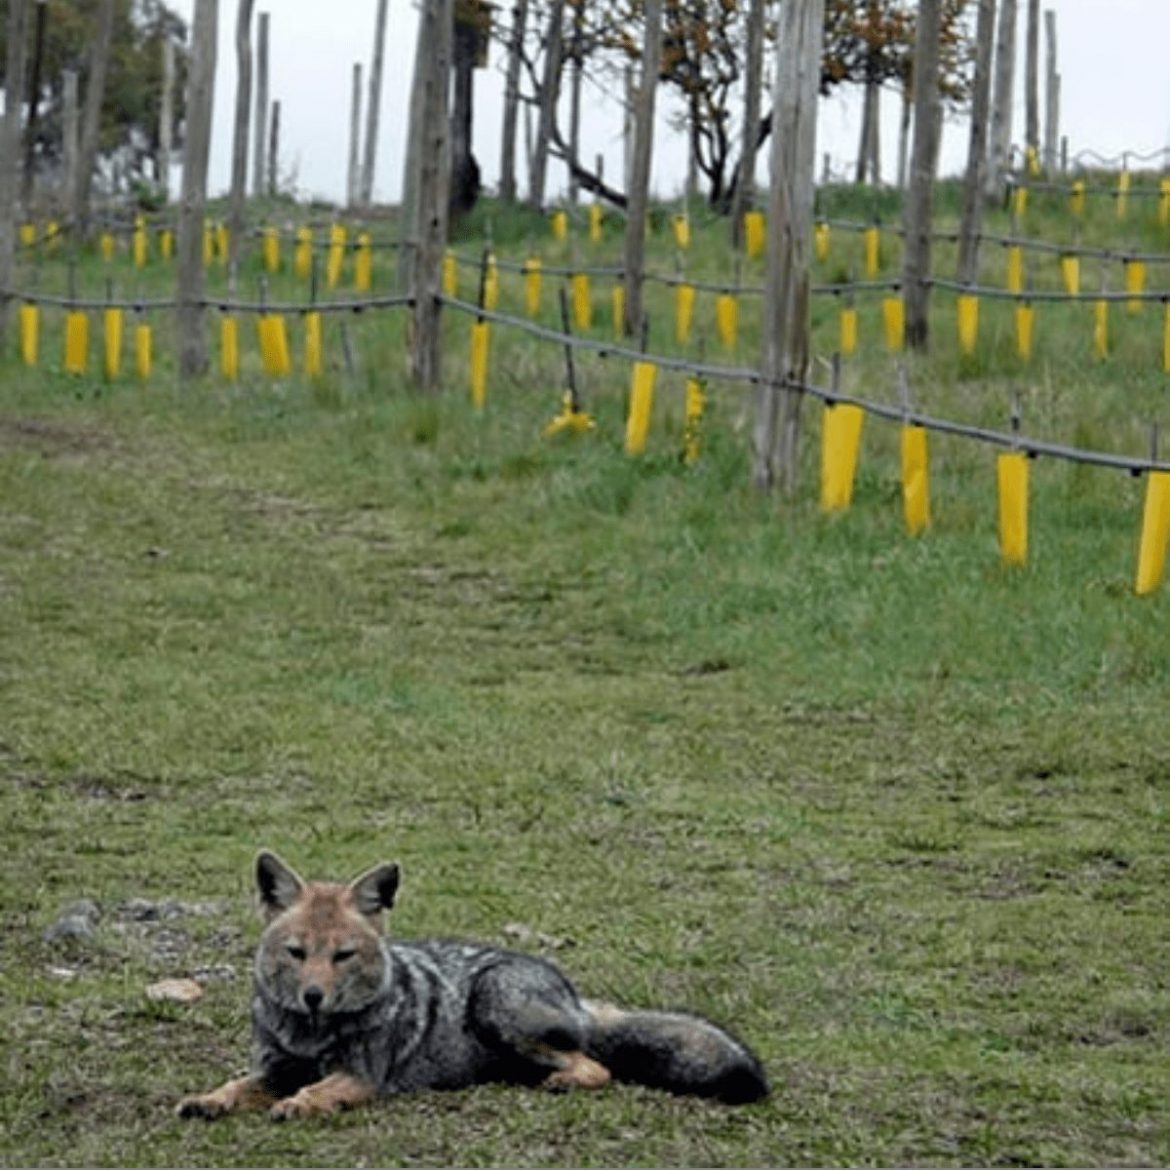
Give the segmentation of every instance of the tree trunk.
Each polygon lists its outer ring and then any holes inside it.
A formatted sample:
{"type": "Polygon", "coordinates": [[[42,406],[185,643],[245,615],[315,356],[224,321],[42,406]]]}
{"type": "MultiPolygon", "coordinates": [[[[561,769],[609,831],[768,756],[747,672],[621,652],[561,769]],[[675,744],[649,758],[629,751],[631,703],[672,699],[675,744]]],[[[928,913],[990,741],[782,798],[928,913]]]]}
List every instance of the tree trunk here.
{"type": "Polygon", "coordinates": [[[643,13],[645,23],[631,181],[627,194],[627,213],[623,257],[624,279],[624,313],[623,330],[627,338],[641,333],[643,316],[642,297],[647,212],[654,132],[655,101],[662,49],[663,0],[645,0],[643,13]]]}
{"type": "Polygon", "coordinates": [[[860,184],[868,182],[875,186],[880,183],[880,86],[872,70],[867,67],[868,76],[864,88],[861,135],[856,166],[856,182],[860,184]]]}
{"type": "Polygon", "coordinates": [[[38,112],[42,81],[42,68],[44,49],[44,36],[47,5],[46,0],[37,0],[35,12],[35,22],[30,84],[28,90],[28,119],[25,135],[24,167],[21,189],[21,201],[26,208],[31,204],[36,172],[35,154],[38,112]]]}
{"type": "Polygon", "coordinates": [[[1058,161],[1059,119],[1059,100],[1060,82],[1057,70],[1057,47],[1056,12],[1049,8],[1044,14],[1046,41],[1046,99],[1044,141],[1044,166],[1050,174],[1054,172],[1058,161]]]}
{"type": "Polygon", "coordinates": [[[897,183],[899,190],[905,191],[908,179],[908,150],[912,108],[912,84],[908,81],[902,84],[901,99],[901,111],[899,125],[898,158],[897,167],[897,183]]]}
{"type": "Polygon", "coordinates": [[[551,0],[544,65],[539,98],[539,118],[530,177],[529,204],[536,211],[544,206],[550,141],[559,89],[562,52],[564,0],[551,0]]]}
{"type": "MultiPolygon", "coordinates": [[[[24,91],[24,82],[28,24],[28,0],[8,0],[5,70],[6,97],[4,118],[0,125],[0,157],[12,160],[19,159],[23,104],[19,97],[24,91]]],[[[6,289],[10,284],[13,272],[19,214],[18,197],[20,186],[20,165],[0,166],[0,289],[6,289]]],[[[10,306],[10,299],[0,294],[0,346],[6,341],[10,306]]]]}
{"type": "Polygon", "coordinates": [[[62,132],[62,179],[59,197],[61,213],[67,216],[77,181],[79,141],[79,79],[76,70],[64,70],[62,74],[63,97],[62,132]]]}
{"type": "Polygon", "coordinates": [[[256,88],[254,124],[252,190],[254,197],[262,197],[266,191],[265,172],[265,153],[267,141],[268,104],[268,76],[269,12],[260,12],[258,19],[258,30],[256,56],[256,88]]]}
{"type": "Polygon", "coordinates": [[[96,165],[101,129],[101,114],[111,49],[115,11],[114,0],[100,0],[88,60],[88,72],[79,146],[76,180],[71,196],[70,217],[74,231],[83,236],[88,233],[93,173],[96,165]]]}
{"type": "Polygon", "coordinates": [[[964,185],[958,252],[957,280],[964,284],[975,284],[978,273],[979,239],[982,223],[984,175],[987,153],[988,113],[990,93],[991,56],[995,15],[995,0],[979,0],[976,29],[976,53],[967,167],[964,185]]]}
{"type": "Polygon", "coordinates": [[[820,80],[825,0],[787,0],[780,9],[774,81],[770,195],[768,217],[767,265],[762,322],[762,381],[756,392],[756,414],[753,431],[753,484],[768,490],[779,480],[790,495],[797,487],[801,403],[810,357],[810,244],[813,228],[817,98],[820,80]]]}
{"type": "Polygon", "coordinates": [[[420,86],[418,133],[421,148],[414,154],[417,173],[415,178],[413,295],[414,301],[411,344],[412,379],[417,388],[431,392],[440,390],[441,323],[441,267],[447,243],[450,167],[448,100],[454,17],[454,0],[425,0],[420,16],[415,74],[420,86]]]}
{"type": "Polygon", "coordinates": [[[349,149],[347,173],[346,204],[351,211],[357,204],[360,187],[360,142],[362,67],[359,62],[354,62],[352,69],[352,85],[349,136],[349,149]]]}
{"type": "Polygon", "coordinates": [[[508,49],[501,147],[500,178],[500,198],[506,204],[515,203],[517,194],[516,171],[516,143],[519,102],[519,83],[523,52],[523,42],[528,10],[528,0],[516,0],[512,10],[512,25],[508,49]]]}
{"type": "MultiPolygon", "coordinates": [[[[572,67],[570,81],[570,109],[569,152],[571,157],[575,162],[579,157],[580,135],[580,108],[583,72],[582,43],[583,17],[583,0],[571,0],[573,32],[571,46],[572,67]]],[[[570,169],[568,192],[568,201],[573,206],[577,206],[579,195],[579,183],[571,167],[570,169]]]]}
{"type": "Polygon", "coordinates": [[[1025,145],[1038,155],[1039,145],[1039,34],[1040,15],[1039,0],[1027,0],[1025,55],[1025,145]]]}
{"type": "Polygon", "coordinates": [[[203,237],[216,63],[218,0],[195,0],[191,31],[190,69],[187,93],[187,127],[177,234],[177,325],[180,376],[186,379],[202,376],[207,370],[206,320],[202,302],[204,294],[203,237]]]}
{"type": "Polygon", "coordinates": [[[229,203],[229,273],[237,273],[244,229],[244,206],[246,195],[252,71],[251,23],[254,0],[238,0],[235,46],[236,45],[237,79],[233,132],[231,180],[229,203]]]}
{"type": "Polygon", "coordinates": [[[423,141],[425,107],[431,68],[430,48],[423,39],[431,24],[422,18],[421,9],[417,30],[410,98],[408,131],[403,166],[402,202],[400,219],[399,290],[405,294],[413,294],[415,277],[417,239],[418,189],[420,173],[420,148],[423,141]]]}
{"type": "Polygon", "coordinates": [[[1001,0],[995,51],[994,88],[990,130],[989,161],[985,182],[985,194],[990,201],[995,202],[1001,197],[1009,163],[1012,117],[1012,100],[1014,84],[1015,34],[1017,19],[1017,0],[1001,0]]]}
{"type": "Polygon", "coordinates": [[[280,100],[274,100],[271,106],[268,149],[268,158],[266,166],[267,193],[270,198],[276,196],[279,192],[279,170],[278,166],[281,104],[280,100]]]}
{"type": "Polygon", "coordinates": [[[765,5],[764,0],[750,0],[747,16],[747,32],[744,113],[739,171],[731,209],[731,232],[733,249],[742,250],[744,242],[743,217],[754,205],[756,158],[759,142],[760,103],[765,5]]]}
{"type": "Polygon", "coordinates": [[[928,342],[928,310],[931,249],[932,207],[939,126],[940,0],[920,0],[914,48],[915,74],[914,128],[909,191],[905,209],[904,234],[903,294],[905,299],[906,343],[914,348],[926,349],[928,342]]]}
{"type": "Polygon", "coordinates": [[[479,29],[474,19],[476,10],[472,4],[456,3],[453,37],[453,66],[454,82],[451,115],[451,211],[458,213],[469,211],[477,202],[480,186],[479,167],[472,153],[473,95],[473,79],[480,37],[479,29]]]}
{"type": "Polygon", "coordinates": [[[380,107],[386,24],[387,20],[388,0],[378,0],[370,77],[365,146],[361,182],[361,201],[364,206],[370,206],[372,202],[380,107]]]}
{"type": "Polygon", "coordinates": [[[162,90],[160,104],[159,129],[159,153],[157,178],[162,190],[164,201],[169,201],[169,185],[171,165],[174,112],[174,85],[175,79],[174,56],[174,42],[169,36],[163,39],[162,52],[162,90]]]}

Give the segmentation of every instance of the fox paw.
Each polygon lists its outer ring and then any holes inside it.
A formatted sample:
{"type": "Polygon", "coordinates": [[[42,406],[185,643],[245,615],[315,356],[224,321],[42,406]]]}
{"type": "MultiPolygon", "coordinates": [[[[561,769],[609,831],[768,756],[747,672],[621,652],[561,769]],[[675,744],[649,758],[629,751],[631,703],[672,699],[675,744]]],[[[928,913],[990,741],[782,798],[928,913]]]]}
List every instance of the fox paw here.
{"type": "Polygon", "coordinates": [[[203,1095],[187,1097],[180,1101],[176,1108],[176,1115],[182,1119],[188,1119],[197,1118],[207,1120],[215,1119],[222,1116],[226,1111],[224,1103],[213,1095],[203,1095]]]}
{"type": "Polygon", "coordinates": [[[269,1116],[271,1120],[280,1122],[326,1114],[333,1111],[330,1107],[303,1095],[298,1094],[278,1101],[269,1109],[269,1116]]]}

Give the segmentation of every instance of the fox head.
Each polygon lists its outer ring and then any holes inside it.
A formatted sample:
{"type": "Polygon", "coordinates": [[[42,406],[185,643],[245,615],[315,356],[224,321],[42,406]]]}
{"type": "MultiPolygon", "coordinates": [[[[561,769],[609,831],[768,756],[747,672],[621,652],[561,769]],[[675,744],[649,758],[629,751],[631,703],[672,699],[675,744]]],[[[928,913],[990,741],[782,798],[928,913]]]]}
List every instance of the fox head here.
{"type": "Polygon", "coordinates": [[[256,879],[261,907],[267,921],[256,956],[255,974],[260,991],[282,1009],[315,1018],[361,1010],[375,999],[384,985],[387,962],[380,943],[382,911],[392,907],[399,882],[399,866],[383,862],[348,883],[306,882],[275,854],[263,850],[256,859],[256,879]]]}

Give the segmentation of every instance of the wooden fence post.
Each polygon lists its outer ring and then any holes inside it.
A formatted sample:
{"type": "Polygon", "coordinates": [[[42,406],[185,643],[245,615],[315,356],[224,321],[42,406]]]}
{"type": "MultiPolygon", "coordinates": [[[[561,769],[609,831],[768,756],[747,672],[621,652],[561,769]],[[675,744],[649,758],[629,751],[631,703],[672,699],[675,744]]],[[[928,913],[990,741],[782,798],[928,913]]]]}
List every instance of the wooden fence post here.
{"type": "Polygon", "coordinates": [[[549,148],[559,89],[562,49],[564,0],[551,0],[545,50],[545,57],[539,96],[539,117],[535,145],[529,177],[529,203],[533,210],[539,211],[544,206],[549,148]]]}
{"type": "Polygon", "coordinates": [[[165,36],[162,47],[162,91],[160,99],[158,173],[156,177],[163,193],[164,201],[170,202],[170,177],[174,118],[175,48],[173,40],[165,36]]]}
{"type": "Polygon", "coordinates": [[[246,194],[248,151],[248,140],[251,106],[252,57],[251,42],[251,22],[254,0],[239,0],[237,12],[236,34],[237,84],[234,114],[231,179],[229,203],[229,272],[237,271],[244,230],[244,205],[246,194]]]}
{"type": "Polygon", "coordinates": [[[745,212],[753,207],[757,150],[759,145],[760,101],[764,23],[764,0],[750,0],[747,18],[747,35],[744,110],[740,161],[731,210],[731,246],[739,251],[743,246],[743,219],[745,212]]]}
{"type": "Polygon", "coordinates": [[[1060,78],[1057,68],[1057,47],[1056,12],[1049,8],[1044,14],[1046,41],[1046,97],[1044,143],[1044,166],[1049,175],[1056,171],[1058,160],[1060,78]]]}
{"type": "Polygon", "coordinates": [[[1017,18],[1017,0],[1001,0],[995,51],[994,82],[989,147],[989,159],[985,182],[985,194],[990,202],[997,202],[1003,190],[1005,172],[1008,167],[1012,120],[1012,100],[1014,83],[1015,33],[1017,18]]]}
{"type": "Polygon", "coordinates": [[[98,153],[101,125],[101,113],[111,52],[115,14],[114,0],[101,0],[94,18],[95,24],[87,56],[88,71],[84,106],[82,114],[75,182],[70,194],[70,217],[72,230],[83,234],[88,231],[93,174],[98,153]]]}
{"type": "Polygon", "coordinates": [[[256,84],[254,126],[252,192],[255,197],[262,197],[266,192],[265,173],[265,152],[267,140],[268,100],[268,54],[270,13],[261,11],[258,18],[256,57],[256,84]]]}
{"type": "Polygon", "coordinates": [[[964,284],[974,284],[978,275],[979,241],[982,217],[984,174],[987,158],[987,142],[991,71],[991,55],[995,14],[995,0],[979,0],[976,27],[976,54],[967,167],[964,183],[958,252],[957,279],[964,284]]]}
{"type": "Polygon", "coordinates": [[[522,63],[524,33],[527,20],[528,0],[516,0],[512,9],[512,22],[509,39],[501,143],[500,182],[500,199],[507,204],[515,203],[517,190],[516,177],[516,143],[519,102],[519,82],[522,63]]]}
{"type": "Polygon", "coordinates": [[[361,113],[362,64],[354,61],[352,68],[352,83],[346,194],[346,207],[352,209],[357,205],[360,188],[360,137],[361,113]]]}
{"type": "MultiPolygon", "coordinates": [[[[0,168],[0,289],[6,288],[11,280],[16,246],[20,165],[6,165],[0,168]]],[[[28,0],[9,0],[7,21],[6,84],[9,95],[23,93],[24,85],[28,16],[28,0]]],[[[0,156],[7,160],[17,160],[20,156],[22,101],[7,99],[3,120],[0,124],[0,156]]],[[[10,300],[0,293],[0,342],[6,341],[10,300]]]]}
{"type": "Polygon", "coordinates": [[[1031,149],[1038,162],[1040,140],[1039,117],[1039,48],[1040,0],[1027,0],[1025,46],[1025,147],[1031,149]]]}
{"type": "Polygon", "coordinates": [[[278,195],[279,185],[279,174],[278,170],[281,104],[280,100],[274,100],[271,105],[270,116],[268,151],[268,159],[266,167],[267,194],[271,197],[278,195]]]}
{"type": "Polygon", "coordinates": [[[378,0],[372,55],[367,112],[367,123],[361,179],[361,204],[367,207],[372,203],[381,95],[385,37],[388,4],[388,0],[378,0]]]}

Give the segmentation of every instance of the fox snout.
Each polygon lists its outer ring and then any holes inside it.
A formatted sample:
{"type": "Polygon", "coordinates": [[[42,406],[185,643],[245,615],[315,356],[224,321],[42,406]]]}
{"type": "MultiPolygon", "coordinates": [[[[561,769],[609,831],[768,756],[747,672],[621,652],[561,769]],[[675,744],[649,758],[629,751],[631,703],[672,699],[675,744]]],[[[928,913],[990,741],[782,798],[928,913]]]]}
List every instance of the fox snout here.
{"type": "Polygon", "coordinates": [[[325,1000],[325,991],[316,984],[310,984],[301,991],[301,1002],[310,1014],[316,1014],[325,1000]]]}

